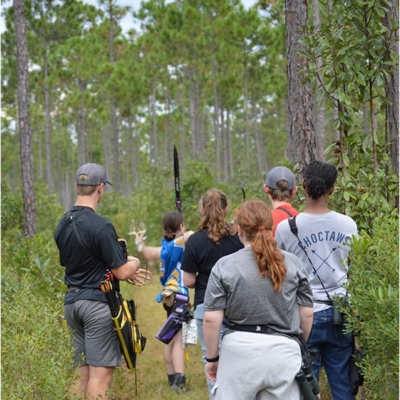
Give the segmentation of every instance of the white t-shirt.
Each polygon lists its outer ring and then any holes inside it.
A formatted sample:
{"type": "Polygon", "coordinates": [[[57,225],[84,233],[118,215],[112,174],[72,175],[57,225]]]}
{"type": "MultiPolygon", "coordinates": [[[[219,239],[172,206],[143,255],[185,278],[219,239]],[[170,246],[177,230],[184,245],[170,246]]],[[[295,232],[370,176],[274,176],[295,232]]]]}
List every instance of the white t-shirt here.
{"type": "MultiPolygon", "coordinates": [[[[291,231],[288,220],[282,221],[277,228],[275,238],[279,248],[297,255],[307,266],[314,300],[324,301],[328,300],[326,293],[321,284],[320,279],[330,297],[335,296],[344,296],[347,292],[343,286],[347,281],[349,244],[353,236],[358,236],[356,223],[352,218],[334,211],[330,211],[323,214],[300,213],[296,218],[296,223],[298,230],[298,236],[302,246],[301,248],[296,237],[291,231]],[[308,256],[314,267],[309,263],[308,256]]],[[[329,305],[314,303],[314,312],[326,310],[329,305]]]]}

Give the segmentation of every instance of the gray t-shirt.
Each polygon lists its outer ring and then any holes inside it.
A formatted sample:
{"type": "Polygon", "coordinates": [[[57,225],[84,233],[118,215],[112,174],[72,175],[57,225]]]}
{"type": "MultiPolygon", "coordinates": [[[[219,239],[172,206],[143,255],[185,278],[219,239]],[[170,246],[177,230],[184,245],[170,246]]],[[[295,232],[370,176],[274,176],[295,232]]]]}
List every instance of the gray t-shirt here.
{"type": "Polygon", "coordinates": [[[250,247],[246,247],[233,254],[222,258],[217,263],[212,270],[207,288],[203,306],[205,311],[225,310],[225,317],[230,321],[238,324],[251,325],[267,325],[281,333],[298,335],[302,333],[300,327],[299,304],[312,308],[312,294],[308,280],[305,266],[297,257],[289,253],[283,251],[287,273],[282,288],[279,292],[274,291],[270,279],[261,275],[252,251],[250,247]]]}
{"type": "MultiPolygon", "coordinates": [[[[299,246],[297,238],[290,230],[288,220],[283,221],[278,225],[275,238],[280,249],[290,252],[296,255],[307,265],[310,282],[313,292],[314,300],[328,300],[325,290],[324,290],[318,277],[322,280],[324,286],[330,296],[338,295],[343,297],[347,291],[343,286],[347,280],[349,244],[352,236],[358,236],[356,224],[352,218],[334,211],[329,211],[328,213],[318,214],[300,213],[296,218],[296,224],[298,228],[298,236],[303,247],[299,246]],[[308,255],[315,269],[313,269],[307,257],[308,255]],[[304,251],[303,248],[306,250],[307,256],[304,251]]],[[[326,304],[315,303],[314,308],[315,312],[328,308],[326,304]]]]}

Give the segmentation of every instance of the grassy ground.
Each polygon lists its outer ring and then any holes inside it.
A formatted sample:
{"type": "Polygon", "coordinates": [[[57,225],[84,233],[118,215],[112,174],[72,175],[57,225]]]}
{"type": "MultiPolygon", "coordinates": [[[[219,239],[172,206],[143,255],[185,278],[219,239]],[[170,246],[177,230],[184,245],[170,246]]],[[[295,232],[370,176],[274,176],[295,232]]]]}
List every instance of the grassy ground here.
{"type": "MultiPolygon", "coordinates": [[[[201,354],[200,344],[188,347],[188,359],[185,365],[185,373],[187,377],[190,391],[183,396],[179,396],[169,389],[163,358],[163,352],[164,344],[154,337],[166,320],[166,313],[161,304],[157,303],[155,299],[161,288],[157,275],[144,287],[136,287],[129,285],[123,286],[122,291],[126,298],[134,298],[137,304],[137,320],[144,336],[147,337],[146,347],[143,353],[139,354],[137,358],[137,396],[135,392],[135,371],[130,371],[124,367],[116,369],[111,387],[113,400],[129,400],[133,398],[141,400],[170,400],[183,397],[187,400],[199,400],[208,398],[207,390],[201,354]]],[[[194,293],[189,293],[192,300],[194,293]]]]}
{"type": "MultiPolygon", "coordinates": [[[[208,396],[201,354],[200,343],[195,346],[190,346],[188,350],[189,359],[186,361],[185,370],[190,391],[184,395],[179,395],[171,391],[168,385],[163,358],[163,343],[154,337],[165,321],[166,315],[161,304],[157,303],[155,299],[161,288],[158,276],[154,275],[153,279],[144,287],[137,287],[122,283],[122,291],[126,298],[134,298],[137,304],[137,319],[143,335],[147,337],[146,347],[143,353],[137,356],[137,396],[135,392],[135,371],[128,370],[125,366],[116,369],[111,387],[112,395],[111,400],[129,400],[133,399],[144,400],[171,400],[183,397],[187,400],[207,400],[208,396]]],[[[322,370],[320,383],[321,389],[321,400],[331,400],[330,392],[326,382],[326,378],[322,370]]],[[[194,299],[192,291],[189,298],[194,299]]]]}

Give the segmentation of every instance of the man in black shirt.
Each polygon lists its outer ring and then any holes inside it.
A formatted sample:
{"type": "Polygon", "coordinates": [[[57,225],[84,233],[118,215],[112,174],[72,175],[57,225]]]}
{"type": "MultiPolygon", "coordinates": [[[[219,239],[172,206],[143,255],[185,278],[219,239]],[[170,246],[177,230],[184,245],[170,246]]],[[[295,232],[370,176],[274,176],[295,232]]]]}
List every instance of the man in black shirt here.
{"type": "Polygon", "coordinates": [[[107,269],[111,270],[115,278],[114,284],[119,291],[119,280],[130,280],[140,285],[145,283],[144,276],[146,271],[140,268],[139,260],[131,256],[126,257],[120,247],[115,229],[111,222],[95,213],[97,205],[101,200],[106,184],[110,184],[107,180],[105,168],[97,164],[89,163],[79,167],[76,176],[77,197],[75,205],[64,215],[59,222],[54,235],[59,251],[61,265],[65,267],[65,283],[68,287],[64,302],[65,317],[69,328],[73,331],[72,337],[75,348],[74,364],[78,369],[78,379],[74,386],[72,395],[78,398],[93,399],[106,399],[106,393],[110,385],[114,368],[121,364],[121,351],[105,295],[100,289],[100,284],[107,269]]]}

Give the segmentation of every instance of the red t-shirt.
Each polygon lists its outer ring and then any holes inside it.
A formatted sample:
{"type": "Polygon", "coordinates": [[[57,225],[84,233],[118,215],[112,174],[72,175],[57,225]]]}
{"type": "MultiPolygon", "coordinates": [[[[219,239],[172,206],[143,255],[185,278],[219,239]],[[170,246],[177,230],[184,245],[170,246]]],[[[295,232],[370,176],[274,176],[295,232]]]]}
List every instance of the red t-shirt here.
{"type": "Polygon", "coordinates": [[[276,228],[280,222],[291,217],[291,216],[295,216],[299,214],[299,211],[297,210],[289,204],[288,203],[279,206],[271,211],[273,218],[274,223],[273,224],[273,228],[272,232],[274,237],[275,237],[276,228]]]}

